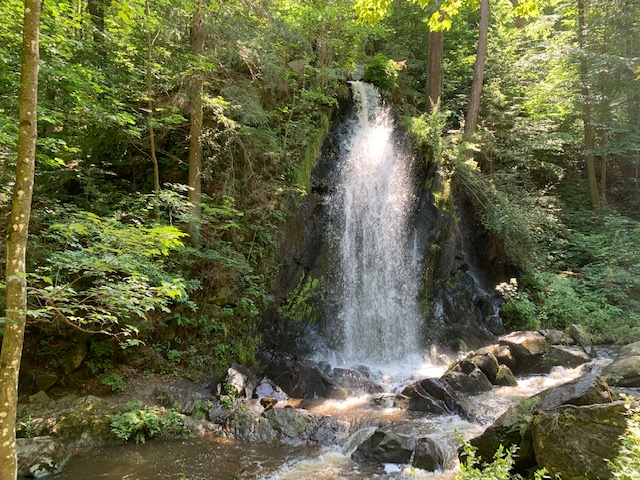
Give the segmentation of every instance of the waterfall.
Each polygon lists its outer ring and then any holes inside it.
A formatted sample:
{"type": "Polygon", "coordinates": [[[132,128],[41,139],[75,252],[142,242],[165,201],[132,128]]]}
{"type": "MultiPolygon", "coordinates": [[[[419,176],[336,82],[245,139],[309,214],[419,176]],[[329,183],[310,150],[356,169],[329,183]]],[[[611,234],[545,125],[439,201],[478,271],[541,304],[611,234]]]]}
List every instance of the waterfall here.
{"type": "Polygon", "coordinates": [[[420,350],[420,318],[418,300],[421,272],[414,231],[410,224],[416,201],[411,170],[412,154],[397,141],[394,120],[388,108],[381,103],[376,87],[360,82],[352,82],[356,113],[356,117],[341,141],[337,177],[333,192],[327,199],[330,220],[327,227],[332,246],[329,256],[333,266],[331,299],[336,311],[335,353],[342,362],[380,363],[397,361],[420,350]]]}

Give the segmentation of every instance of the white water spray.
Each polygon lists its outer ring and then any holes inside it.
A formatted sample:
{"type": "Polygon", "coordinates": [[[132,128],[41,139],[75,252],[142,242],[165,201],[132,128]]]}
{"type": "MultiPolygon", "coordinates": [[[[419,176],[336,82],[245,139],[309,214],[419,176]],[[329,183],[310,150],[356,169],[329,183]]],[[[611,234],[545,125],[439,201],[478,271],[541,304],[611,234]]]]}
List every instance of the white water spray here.
{"type": "Polygon", "coordinates": [[[420,318],[418,303],[418,291],[420,283],[420,267],[414,239],[415,234],[409,224],[415,200],[410,169],[411,155],[394,142],[394,121],[388,109],[382,105],[376,87],[360,82],[352,83],[358,121],[342,149],[343,155],[334,194],[328,200],[332,222],[328,227],[331,238],[335,238],[335,249],[331,254],[336,265],[336,282],[334,294],[340,331],[338,358],[345,363],[361,362],[371,364],[397,361],[411,354],[419,354],[420,318]]]}

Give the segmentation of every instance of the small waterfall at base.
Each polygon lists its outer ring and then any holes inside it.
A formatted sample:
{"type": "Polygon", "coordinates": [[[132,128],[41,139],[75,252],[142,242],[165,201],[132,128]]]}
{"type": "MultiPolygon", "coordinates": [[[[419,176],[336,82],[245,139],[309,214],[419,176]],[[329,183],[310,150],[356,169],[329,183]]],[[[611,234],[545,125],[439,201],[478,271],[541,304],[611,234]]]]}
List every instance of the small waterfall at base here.
{"type": "Polygon", "coordinates": [[[390,111],[381,101],[378,91],[374,86],[361,82],[352,82],[357,120],[342,140],[338,162],[338,172],[334,192],[328,199],[329,218],[328,233],[332,243],[333,279],[331,296],[337,312],[335,351],[339,361],[346,363],[380,363],[397,361],[420,351],[420,318],[418,300],[421,270],[414,232],[410,223],[416,200],[411,172],[412,153],[398,139],[395,123],[390,111]]]}

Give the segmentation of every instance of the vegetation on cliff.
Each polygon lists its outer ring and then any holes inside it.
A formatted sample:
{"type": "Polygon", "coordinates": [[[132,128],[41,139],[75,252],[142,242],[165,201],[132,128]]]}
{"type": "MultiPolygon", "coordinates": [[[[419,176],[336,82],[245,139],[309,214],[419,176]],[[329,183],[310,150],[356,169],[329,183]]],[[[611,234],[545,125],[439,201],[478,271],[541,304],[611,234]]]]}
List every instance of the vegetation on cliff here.
{"type": "MultiPolygon", "coordinates": [[[[445,177],[437,205],[452,207],[446,196],[456,195],[490,236],[484,252],[503,281],[504,319],[512,328],[559,328],[581,322],[599,342],[640,339],[640,108],[638,4],[635,0],[554,0],[534,2],[480,2],[410,2],[356,2],[363,19],[379,21],[373,25],[361,21],[349,0],[320,0],[305,3],[283,0],[213,2],[57,0],[42,4],[34,187],[25,273],[14,269],[12,250],[3,258],[7,288],[1,304],[9,310],[1,325],[5,342],[16,311],[27,318],[25,359],[46,357],[47,368],[64,376],[79,367],[117,387],[112,367],[126,362],[148,370],[172,368],[194,379],[208,372],[222,373],[231,362],[251,363],[261,342],[260,312],[271,306],[267,292],[277,267],[274,258],[288,209],[308,188],[313,163],[332,114],[346,94],[346,80],[361,71],[384,92],[415,138],[416,147],[445,177]],[[27,310],[14,302],[11,286],[26,282],[27,310]]],[[[12,191],[21,198],[23,175],[18,147],[19,131],[29,120],[19,116],[21,75],[37,74],[37,65],[21,67],[24,5],[18,0],[0,3],[0,207],[9,233],[14,229],[10,215],[12,191]]]]}

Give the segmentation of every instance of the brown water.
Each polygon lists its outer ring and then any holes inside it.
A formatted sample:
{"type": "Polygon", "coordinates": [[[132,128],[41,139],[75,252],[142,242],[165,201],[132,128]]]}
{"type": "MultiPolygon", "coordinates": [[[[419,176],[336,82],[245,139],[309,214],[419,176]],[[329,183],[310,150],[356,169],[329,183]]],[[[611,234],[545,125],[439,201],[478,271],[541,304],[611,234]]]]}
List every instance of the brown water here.
{"type": "Polygon", "coordinates": [[[91,479],[118,480],[141,480],[174,479],[205,480],[212,479],[258,478],[268,475],[292,459],[316,456],[320,451],[320,447],[289,448],[280,446],[276,447],[263,444],[252,444],[219,438],[197,438],[181,441],[151,441],[143,445],[126,445],[105,448],[72,457],[62,473],[55,476],[55,480],[87,480],[91,479]]]}
{"type": "Polygon", "coordinates": [[[456,475],[453,471],[435,474],[415,470],[407,466],[383,466],[372,464],[357,464],[339,447],[306,447],[296,448],[281,446],[252,444],[228,440],[210,440],[198,438],[184,441],[153,441],[143,445],[126,445],[101,449],[90,453],[73,457],[62,472],[55,476],[55,480],[88,480],[93,479],[116,480],[152,480],[161,479],[190,480],[262,479],[267,480],[293,480],[374,479],[413,478],[451,479],[456,475]]]}

